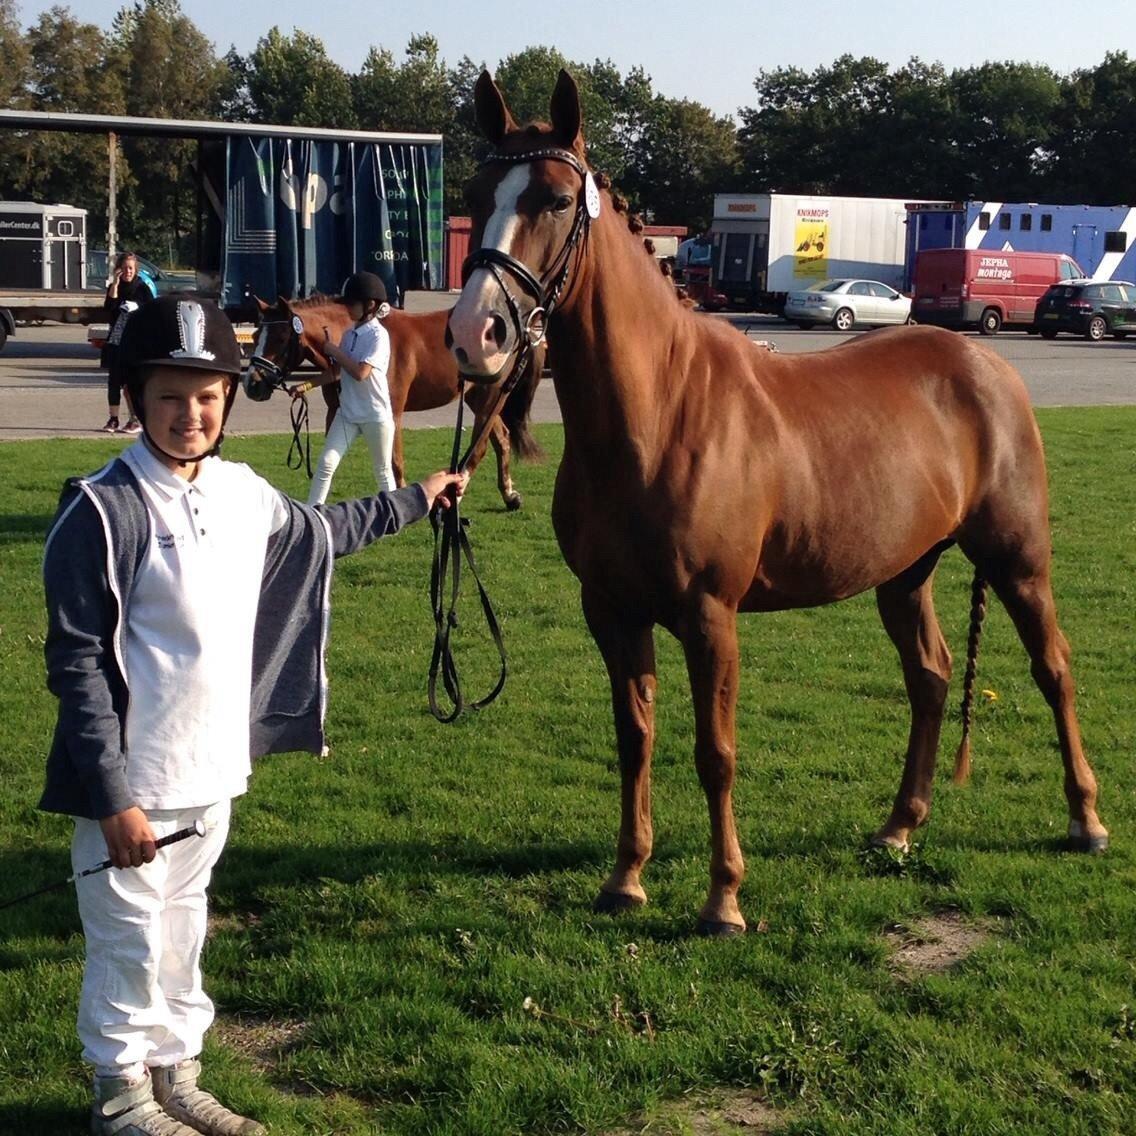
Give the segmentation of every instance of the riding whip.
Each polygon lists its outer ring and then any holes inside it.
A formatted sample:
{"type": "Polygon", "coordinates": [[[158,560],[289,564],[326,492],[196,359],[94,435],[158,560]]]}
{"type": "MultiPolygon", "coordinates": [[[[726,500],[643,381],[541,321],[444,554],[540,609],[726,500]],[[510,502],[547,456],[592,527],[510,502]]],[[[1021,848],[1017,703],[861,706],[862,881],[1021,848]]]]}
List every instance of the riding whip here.
{"type": "MultiPolygon", "coordinates": [[[[51,884],[19,897],[0,903],[0,910],[23,902],[52,890],[65,886],[77,880],[106,870],[114,866],[112,860],[108,859],[95,866],[73,874],[65,879],[51,884]]],[[[155,841],[155,848],[161,848],[186,839],[192,836],[204,837],[206,833],[205,823],[199,819],[192,825],[170,834],[155,841]]]]}

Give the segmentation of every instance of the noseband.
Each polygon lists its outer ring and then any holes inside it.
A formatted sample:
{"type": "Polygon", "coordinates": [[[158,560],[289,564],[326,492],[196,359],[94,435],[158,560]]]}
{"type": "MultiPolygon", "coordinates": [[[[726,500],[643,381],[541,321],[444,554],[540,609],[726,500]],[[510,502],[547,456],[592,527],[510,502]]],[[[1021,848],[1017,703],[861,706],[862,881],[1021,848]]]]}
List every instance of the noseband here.
{"type": "Polygon", "coordinates": [[[258,326],[265,327],[287,324],[290,329],[290,335],[285,352],[282,365],[261,355],[255,355],[250,358],[249,365],[270,387],[283,389],[287,380],[303,359],[302,339],[304,328],[302,319],[297,315],[293,314],[290,319],[264,321],[258,326]]]}
{"type": "Polygon", "coordinates": [[[598,217],[600,205],[599,193],[591,173],[575,154],[568,150],[552,147],[512,154],[491,154],[484,163],[523,163],[538,160],[558,161],[571,166],[584,179],[584,193],[578,198],[575,215],[566,242],[548,270],[539,278],[521,261],[500,249],[482,246],[470,255],[463,266],[463,285],[475,269],[484,268],[492,273],[505,297],[520,347],[517,369],[526,362],[529,351],[543,340],[549,319],[556,308],[568,278],[573,256],[586,240],[590,221],[598,217]],[[512,274],[534,301],[534,306],[524,317],[514,295],[502,274],[502,268],[512,274]]]}

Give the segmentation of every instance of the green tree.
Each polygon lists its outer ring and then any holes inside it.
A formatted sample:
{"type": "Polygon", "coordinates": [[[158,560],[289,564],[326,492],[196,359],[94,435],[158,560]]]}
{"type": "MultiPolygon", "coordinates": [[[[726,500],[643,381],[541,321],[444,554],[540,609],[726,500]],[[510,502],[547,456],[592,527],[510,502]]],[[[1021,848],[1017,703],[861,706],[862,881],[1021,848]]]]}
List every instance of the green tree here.
{"type": "Polygon", "coordinates": [[[445,133],[454,119],[454,107],[447,69],[440,57],[436,39],[428,34],[411,37],[407,47],[405,60],[397,65],[390,51],[372,48],[359,72],[353,79],[356,113],[360,126],[365,129],[407,132],[445,133]]]}
{"type": "Polygon", "coordinates": [[[1136,121],[1136,63],[1124,52],[1108,53],[1098,67],[1076,71],[1062,86],[1061,103],[1051,135],[1048,168],[1052,191],[1046,200],[1092,204],[1129,204],[1136,201],[1136,155],[1132,143],[1133,125],[1136,121]]]}
{"type": "MultiPolygon", "coordinates": [[[[110,61],[123,78],[125,111],[130,116],[197,120],[214,118],[229,70],[217,57],[212,44],[181,9],[178,0],[138,0],[132,5],[120,10],[114,22],[110,61]]],[[[122,140],[122,149],[132,175],[125,182],[119,204],[123,242],[137,245],[154,258],[179,263],[191,263],[197,225],[197,197],[193,173],[197,144],[191,140],[127,135],[122,140]]]]}
{"type": "Polygon", "coordinates": [[[739,142],[745,180],[756,191],[857,194],[870,192],[884,152],[877,130],[888,101],[888,65],[869,57],[857,59],[845,54],[828,67],[819,67],[810,75],[798,68],[780,68],[771,72],[761,71],[753,83],[759,99],[756,107],[742,109],[739,142]]]}
{"type": "Polygon", "coordinates": [[[284,35],[274,26],[258,43],[248,60],[248,89],[256,121],[263,123],[349,129],[357,128],[351,79],[347,72],[329,57],[321,39],[297,29],[291,37],[284,35]]]}
{"type": "MultiPolygon", "coordinates": [[[[108,39],[96,25],[78,22],[67,9],[56,7],[42,13],[22,41],[28,62],[21,100],[27,108],[40,111],[102,113],[122,113],[122,82],[107,63],[108,39]]],[[[41,202],[63,202],[88,209],[90,235],[95,238],[106,223],[106,190],[109,162],[107,141],[104,135],[38,131],[14,133],[5,143],[5,179],[9,193],[41,202]]]]}
{"type": "Polygon", "coordinates": [[[737,134],[732,119],[716,116],[700,103],[656,96],[643,115],[621,186],[635,208],[657,223],[688,225],[692,232],[702,232],[710,223],[714,193],[734,189],[738,171],[737,134]]]}
{"type": "Polygon", "coordinates": [[[953,72],[950,79],[956,109],[955,125],[962,196],[1010,201],[1040,200],[1047,182],[1048,149],[1053,124],[1061,107],[1061,83],[1049,66],[995,62],[953,72]]]}
{"type": "Polygon", "coordinates": [[[30,80],[30,53],[21,28],[16,0],[0,0],[0,105],[7,109],[25,109],[28,104],[27,86],[30,80]]]}

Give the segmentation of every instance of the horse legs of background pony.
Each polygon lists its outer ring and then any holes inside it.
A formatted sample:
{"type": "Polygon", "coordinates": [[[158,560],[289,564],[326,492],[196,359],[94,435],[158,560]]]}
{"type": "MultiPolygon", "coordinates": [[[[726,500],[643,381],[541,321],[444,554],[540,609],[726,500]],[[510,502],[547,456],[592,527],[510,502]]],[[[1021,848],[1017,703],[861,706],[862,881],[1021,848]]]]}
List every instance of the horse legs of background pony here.
{"type": "Polygon", "coordinates": [[[498,391],[496,387],[475,386],[466,396],[467,405],[474,411],[473,436],[482,438],[471,455],[467,467],[471,475],[484,456],[487,444],[491,443],[495,451],[498,474],[498,488],[508,510],[513,511],[521,508],[523,502],[520,493],[514,489],[511,476],[511,444],[509,432],[499,412],[498,391]],[[485,433],[481,434],[490,413],[494,416],[485,433]]]}

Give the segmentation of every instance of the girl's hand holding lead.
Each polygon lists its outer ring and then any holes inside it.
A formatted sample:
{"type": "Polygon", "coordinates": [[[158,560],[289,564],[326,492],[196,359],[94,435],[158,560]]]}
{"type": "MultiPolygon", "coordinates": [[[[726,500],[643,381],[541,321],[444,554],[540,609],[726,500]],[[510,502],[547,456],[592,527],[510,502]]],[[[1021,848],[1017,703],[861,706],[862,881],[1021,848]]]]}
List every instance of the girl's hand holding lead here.
{"type": "Polygon", "coordinates": [[[430,475],[419,483],[431,508],[449,508],[452,502],[461,499],[468,484],[470,475],[468,471],[454,473],[443,470],[430,475]]]}

